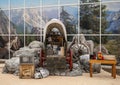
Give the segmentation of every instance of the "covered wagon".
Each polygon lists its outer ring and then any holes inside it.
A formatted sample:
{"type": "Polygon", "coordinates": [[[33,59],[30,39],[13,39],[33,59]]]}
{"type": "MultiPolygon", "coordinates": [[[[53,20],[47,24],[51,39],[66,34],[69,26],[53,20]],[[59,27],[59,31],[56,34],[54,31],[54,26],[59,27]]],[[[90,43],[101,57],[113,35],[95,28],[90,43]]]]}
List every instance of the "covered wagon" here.
{"type": "Polygon", "coordinates": [[[41,51],[40,60],[40,65],[43,66],[44,66],[44,63],[50,58],[56,58],[58,60],[64,59],[66,64],[70,64],[69,65],[70,70],[72,70],[72,54],[71,50],[68,50],[67,47],[67,36],[66,29],[64,25],[60,20],[56,19],[53,19],[49,21],[46,25],[44,29],[44,34],[43,38],[44,36],[43,40],[45,48],[45,49],[41,51]]]}

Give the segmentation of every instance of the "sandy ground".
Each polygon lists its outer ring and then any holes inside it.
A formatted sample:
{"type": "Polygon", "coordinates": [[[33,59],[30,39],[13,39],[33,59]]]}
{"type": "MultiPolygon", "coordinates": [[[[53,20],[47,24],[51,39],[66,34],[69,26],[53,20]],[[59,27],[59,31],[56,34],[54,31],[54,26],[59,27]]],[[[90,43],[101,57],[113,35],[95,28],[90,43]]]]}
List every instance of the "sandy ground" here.
{"type": "Polygon", "coordinates": [[[42,79],[19,79],[19,77],[17,76],[15,76],[11,74],[3,74],[1,73],[2,71],[3,64],[2,66],[0,63],[0,85],[120,85],[120,76],[116,76],[118,77],[115,79],[112,78],[110,73],[106,72],[102,70],[101,73],[97,74],[93,74],[93,75],[92,79],[89,74],[90,73],[83,73],[83,76],[72,77],[56,76],[50,76],[46,78],[42,79]]]}

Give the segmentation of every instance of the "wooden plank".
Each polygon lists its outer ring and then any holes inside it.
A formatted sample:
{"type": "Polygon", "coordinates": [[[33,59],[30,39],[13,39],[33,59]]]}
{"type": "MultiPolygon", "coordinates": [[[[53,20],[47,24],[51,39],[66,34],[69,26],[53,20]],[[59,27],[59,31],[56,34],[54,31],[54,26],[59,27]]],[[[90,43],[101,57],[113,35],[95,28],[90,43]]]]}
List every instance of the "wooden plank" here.
{"type": "Polygon", "coordinates": [[[95,63],[108,64],[116,64],[116,60],[90,60],[89,63],[95,63]]]}

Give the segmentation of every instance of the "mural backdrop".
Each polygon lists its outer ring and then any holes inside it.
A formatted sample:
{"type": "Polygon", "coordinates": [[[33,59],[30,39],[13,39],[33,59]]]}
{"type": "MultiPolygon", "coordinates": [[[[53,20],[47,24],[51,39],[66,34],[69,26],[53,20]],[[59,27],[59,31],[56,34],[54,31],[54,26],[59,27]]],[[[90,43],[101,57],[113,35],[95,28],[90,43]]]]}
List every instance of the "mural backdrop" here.
{"type": "Polygon", "coordinates": [[[106,47],[107,51],[108,49],[109,54],[115,54],[118,59],[120,55],[119,51],[120,51],[120,23],[120,0],[16,0],[0,0],[0,59],[7,59],[11,57],[13,52],[17,50],[21,47],[26,46],[31,42],[35,40],[42,41],[43,41],[43,35],[45,24],[53,18],[59,19],[63,22],[66,27],[68,41],[72,41],[73,36],[77,34],[79,37],[81,33],[85,35],[86,39],[90,39],[94,41],[96,47],[100,44],[100,45],[106,47]]]}

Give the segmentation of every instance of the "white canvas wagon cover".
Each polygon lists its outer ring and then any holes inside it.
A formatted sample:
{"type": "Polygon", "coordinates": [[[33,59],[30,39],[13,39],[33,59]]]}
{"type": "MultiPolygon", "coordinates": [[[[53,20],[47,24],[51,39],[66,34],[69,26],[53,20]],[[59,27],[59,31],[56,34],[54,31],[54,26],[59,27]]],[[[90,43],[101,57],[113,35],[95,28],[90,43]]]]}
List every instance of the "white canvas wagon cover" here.
{"type": "Polygon", "coordinates": [[[45,42],[46,36],[46,34],[50,32],[51,29],[56,28],[58,29],[65,39],[66,42],[67,40],[67,36],[66,29],[64,25],[60,20],[56,19],[53,19],[49,21],[46,25],[44,29],[44,36],[42,37],[44,37],[43,41],[45,42]]]}

